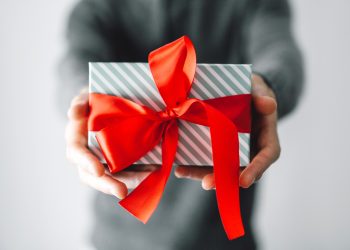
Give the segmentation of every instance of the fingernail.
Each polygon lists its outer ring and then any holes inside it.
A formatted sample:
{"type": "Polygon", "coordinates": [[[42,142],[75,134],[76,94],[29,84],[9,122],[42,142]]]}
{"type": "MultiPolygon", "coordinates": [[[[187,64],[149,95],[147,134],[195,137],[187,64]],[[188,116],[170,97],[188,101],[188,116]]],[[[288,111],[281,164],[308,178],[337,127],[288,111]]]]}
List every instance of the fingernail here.
{"type": "Polygon", "coordinates": [[[243,188],[248,188],[254,183],[255,179],[254,177],[247,177],[246,176],[245,181],[240,181],[241,185],[239,185],[243,188]]]}
{"type": "Polygon", "coordinates": [[[90,166],[88,169],[88,170],[90,173],[91,174],[95,176],[98,176],[98,173],[94,167],[90,166]]]}
{"type": "Polygon", "coordinates": [[[104,173],[105,172],[101,170],[100,166],[94,164],[94,162],[90,162],[90,160],[87,165],[87,170],[93,175],[99,177],[103,175],[104,173]]]}
{"type": "Polygon", "coordinates": [[[253,178],[252,182],[251,182],[250,186],[254,184],[257,180],[258,179],[253,178]]]}
{"type": "Polygon", "coordinates": [[[202,182],[202,187],[203,189],[208,191],[209,190],[213,189],[213,186],[208,184],[204,182],[202,182]]]}
{"type": "Polygon", "coordinates": [[[248,185],[245,187],[248,188],[254,183],[255,179],[256,178],[251,177],[249,181],[248,180],[248,185]]]}
{"type": "Polygon", "coordinates": [[[187,171],[188,172],[185,168],[178,168],[177,170],[176,168],[175,175],[177,178],[183,178],[187,176],[188,175],[187,171]]]}
{"type": "Polygon", "coordinates": [[[179,172],[179,170],[177,168],[174,172],[175,177],[179,178],[180,177],[179,172]]]}
{"type": "Polygon", "coordinates": [[[112,189],[110,191],[111,194],[119,199],[120,199],[124,198],[122,197],[121,196],[116,190],[112,189]]]}
{"type": "Polygon", "coordinates": [[[91,165],[88,169],[89,173],[97,177],[101,176],[100,175],[96,168],[95,168],[92,166],[91,165]]]}

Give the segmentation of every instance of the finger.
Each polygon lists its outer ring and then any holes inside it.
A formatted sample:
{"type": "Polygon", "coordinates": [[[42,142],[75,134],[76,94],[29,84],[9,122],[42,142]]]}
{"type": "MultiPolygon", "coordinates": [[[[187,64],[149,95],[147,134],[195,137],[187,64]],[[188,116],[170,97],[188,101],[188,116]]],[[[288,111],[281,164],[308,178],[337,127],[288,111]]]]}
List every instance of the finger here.
{"type": "Polygon", "coordinates": [[[259,96],[255,95],[257,96],[253,96],[253,101],[255,110],[259,113],[263,115],[269,115],[274,113],[277,109],[277,103],[275,99],[271,97],[267,96],[259,96]]]}
{"type": "Polygon", "coordinates": [[[84,87],[80,92],[80,96],[81,94],[85,99],[87,95],[88,97],[89,92],[89,88],[88,87],[84,87]]]}
{"type": "Polygon", "coordinates": [[[207,174],[202,180],[202,188],[206,190],[210,190],[215,188],[215,180],[214,175],[212,172],[211,174],[207,174]]]}
{"type": "Polygon", "coordinates": [[[202,180],[204,177],[205,176],[213,172],[213,168],[212,167],[204,166],[178,166],[175,170],[175,176],[179,178],[186,178],[196,180],[202,180]]]}
{"type": "Polygon", "coordinates": [[[88,113],[88,95],[85,93],[83,93],[72,99],[71,104],[67,114],[69,119],[74,120],[80,119],[86,117],[88,113]]]}
{"type": "Polygon", "coordinates": [[[125,184],[115,179],[108,175],[104,175],[99,177],[92,175],[83,168],[82,167],[78,167],[79,173],[80,178],[82,182],[99,191],[104,192],[102,193],[113,195],[120,199],[122,199],[126,197],[128,192],[127,188],[125,184]]]}
{"type": "Polygon", "coordinates": [[[280,152],[279,146],[274,146],[270,145],[270,146],[265,147],[257,154],[249,165],[242,172],[240,176],[239,182],[241,187],[246,188],[250,187],[254,182],[258,180],[271,164],[275,162],[278,159],[280,152]]]}
{"type": "MultiPolygon", "coordinates": [[[[202,179],[202,188],[206,190],[210,190],[215,189],[216,186],[215,181],[214,174],[212,173],[207,175],[202,179]]],[[[245,167],[240,167],[239,172],[240,174],[244,169],[245,167]]]]}
{"type": "Polygon", "coordinates": [[[154,164],[134,164],[124,170],[125,171],[130,171],[135,172],[142,171],[140,172],[147,171],[154,171],[160,168],[161,166],[162,165],[154,164]]]}
{"type": "Polygon", "coordinates": [[[152,173],[152,171],[122,171],[112,175],[113,178],[125,184],[128,189],[133,189],[137,187],[140,183],[152,173]]]}
{"type": "Polygon", "coordinates": [[[87,121],[86,119],[83,119],[79,120],[70,120],[67,125],[66,127],[65,134],[65,138],[67,145],[72,144],[79,144],[82,146],[86,146],[87,144],[87,121]]]}
{"type": "Polygon", "coordinates": [[[85,169],[85,171],[86,171],[95,176],[100,176],[104,175],[105,170],[103,165],[86,147],[81,145],[82,144],[75,143],[73,144],[69,144],[67,147],[67,157],[70,161],[76,165],[78,165],[85,169]]]}
{"type": "MultiPolygon", "coordinates": [[[[96,157],[86,148],[87,142],[87,120],[84,118],[80,118],[78,119],[71,119],[68,123],[66,128],[65,135],[67,145],[66,150],[66,155],[69,160],[76,165],[83,166],[85,170],[96,176],[102,176],[104,173],[104,167],[96,157]]],[[[73,101],[73,108],[74,110],[75,101],[73,101]]]]}

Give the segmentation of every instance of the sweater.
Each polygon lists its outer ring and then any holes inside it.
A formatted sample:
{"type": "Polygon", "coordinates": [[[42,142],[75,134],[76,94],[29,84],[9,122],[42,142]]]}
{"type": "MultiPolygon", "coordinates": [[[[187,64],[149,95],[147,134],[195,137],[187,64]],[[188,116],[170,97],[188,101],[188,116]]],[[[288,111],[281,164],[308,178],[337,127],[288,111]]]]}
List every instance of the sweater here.
{"type": "MultiPolygon", "coordinates": [[[[81,0],[72,10],[67,23],[67,47],[65,56],[60,65],[61,81],[57,88],[57,98],[60,108],[65,112],[68,108],[71,99],[84,87],[88,86],[88,61],[109,62],[147,62],[148,53],[153,50],[184,35],[188,35],[196,46],[197,63],[217,63],[252,64],[254,73],[261,75],[274,92],[277,98],[279,118],[285,116],[295,108],[302,90],[303,76],[302,56],[292,34],[290,6],[286,0],[170,0],[81,0]]],[[[192,249],[257,249],[251,223],[256,185],[248,189],[240,190],[242,215],[246,232],[245,236],[230,242],[224,233],[218,213],[214,191],[203,191],[198,182],[177,179],[172,176],[169,180],[160,205],[148,223],[144,225],[131,216],[118,206],[116,198],[96,192],[94,203],[94,226],[91,233],[91,242],[98,249],[146,249],[155,250],[192,249]]]]}

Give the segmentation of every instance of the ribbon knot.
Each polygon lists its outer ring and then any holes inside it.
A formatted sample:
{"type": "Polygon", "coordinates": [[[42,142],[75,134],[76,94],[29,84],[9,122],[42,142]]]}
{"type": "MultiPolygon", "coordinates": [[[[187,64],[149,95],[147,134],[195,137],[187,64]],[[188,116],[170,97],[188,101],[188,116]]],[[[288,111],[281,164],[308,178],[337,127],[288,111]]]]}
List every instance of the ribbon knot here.
{"type": "Polygon", "coordinates": [[[173,110],[175,109],[170,108],[166,108],[164,111],[160,111],[159,114],[161,117],[162,118],[165,120],[169,120],[174,119],[178,117],[177,113],[173,110]]]}
{"type": "Polygon", "coordinates": [[[178,141],[178,119],[210,127],[213,167],[216,184],[216,195],[220,214],[223,225],[229,239],[236,238],[244,234],[240,213],[238,176],[239,172],[239,151],[238,132],[250,132],[250,95],[243,95],[229,96],[202,101],[194,98],[186,99],[193,81],[196,67],[196,56],[192,42],[185,36],[150,53],[148,61],[156,85],[166,105],[165,110],[157,112],[146,106],[139,105],[131,101],[120,97],[94,93],[90,93],[90,111],[88,127],[90,131],[96,131],[96,138],[109,168],[110,172],[114,173],[123,170],[138,160],[160,143],[162,151],[162,166],[151,174],[124,199],[119,204],[145,224],[156,208],[160,200],[175,159],[178,141]]]}

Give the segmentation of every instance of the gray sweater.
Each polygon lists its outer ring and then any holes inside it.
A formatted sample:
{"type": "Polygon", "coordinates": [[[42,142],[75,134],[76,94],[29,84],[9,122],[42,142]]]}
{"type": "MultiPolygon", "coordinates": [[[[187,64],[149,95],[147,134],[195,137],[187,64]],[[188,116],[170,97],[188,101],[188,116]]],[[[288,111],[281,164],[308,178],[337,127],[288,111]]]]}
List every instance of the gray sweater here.
{"type": "MultiPolygon", "coordinates": [[[[195,45],[198,63],[253,63],[253,71],[261,75],[274,91],[277,97],[279,118],[286,115],[295,107],[302,89],[303,73],[301,56],[291,31],[290,8],[286,0],[162,0],[82,0],[74,8],[69,18],[67,32],[67,54],[60,67],[62,77],[58,89],[59,105],[65,112],[72,97],[78,93],[80,89],[88,84],[88,61],[123,62],[146,62],[148,52],[185,34],[189,36],[195,45]]],[[[169,181],[160,205],[147,225],[142,224],[118,207],[115,198],[101,194],[96,194],[95,207],[95,225],[91,240],[98,249],[148,249],[152,250],[183,249],[255,249],[255,243],[250,225],[254,196],[254,187],[247,190],[241,190],[242,212],[247,235],[235,241],[227,241],[218,216],[214,192],[204,192],[198,183],[186,180],[176,180],[172,177],[169,181]]]]}

